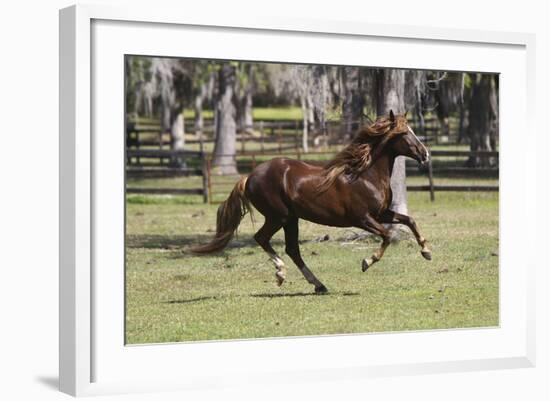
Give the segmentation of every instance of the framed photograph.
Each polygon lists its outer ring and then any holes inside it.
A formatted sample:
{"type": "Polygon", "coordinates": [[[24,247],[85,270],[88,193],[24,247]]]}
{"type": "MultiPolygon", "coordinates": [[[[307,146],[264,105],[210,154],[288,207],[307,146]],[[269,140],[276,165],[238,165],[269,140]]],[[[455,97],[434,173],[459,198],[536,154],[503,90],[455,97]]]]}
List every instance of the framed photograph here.
{"type": "Polygon", "coordinates": [[[102,6],[74,6],[60,11],[60,390],[75,395],[215,388],[238,385],[353,378],[535,366],[533,255],[528,238],[513,227],[534,224],[535,159],[526,149],[515,144],[518,131],[528,143],[536,140],[530,116],[534,100],[534,39],[533,35],[281,18],[226,20],[148,9],[118,9],[102,6]]]}

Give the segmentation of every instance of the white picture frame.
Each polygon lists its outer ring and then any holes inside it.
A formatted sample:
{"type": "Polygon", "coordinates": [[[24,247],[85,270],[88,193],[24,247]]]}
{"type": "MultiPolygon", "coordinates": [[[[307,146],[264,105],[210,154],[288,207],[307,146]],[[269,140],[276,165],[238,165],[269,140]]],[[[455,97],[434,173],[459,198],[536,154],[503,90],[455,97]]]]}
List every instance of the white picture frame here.
{"type": "MultiPolygon", "coordinates": [[[[198,389],[244,385],[250,380],[259,383],[273,383],[273,373],[284,381],[353,378],[535,366],[534,273],[536,262],[526,239],[507,229],[520,220],[533,226],[537,208],[528,205],[527,199],[533,196],[535,185],[535,157],[523,149],[515,150],[512,168],[509,134],[519,127],[527,127],[525,134],[533,144],[535,137],[529,112],[534,109],[534,35],[517,33],[471,31],[408,26],[364,24],[360,22],[312,20],[270,17],[226,20],[202,15],[186,15],[183,11],[151,8],[114,8],[107,6],[79,5],[60,10],[60,390],[75,396],[180,389],[198,389]],[[97,272],[98,266],[105,266],[109,257],[120,253],[120,206],[106,209],[104,205],[115,205],[124,191],[118,173],[105,181],[112,167],[121,171],[123,137],[110,149],[106,149],[96,130],[120,128],[121,121],[105,119],[99,99],[104,93],[96,82],[110,82],[109,68],[123,63],[117,56],[123,53],[192,56],[208,56],[208,49],[180,55],[171,38],[155,49],[158,39],[173,37],[174,33],[201,38],[203,44],[215,43],[216,34],[235,35],[250,44],[220,49],[211,58],[244,58],[251,54],[254,35],[260,35],[268,43],[273,43],[272,52],[259,53],[255,59],[270,61],[303,61],[327,63],[336,58],[339,62],[362,65],[362,54],[339,53],[334,41],[340,46],[401,46],[437,49],[439,60],[433,58],[420,61],[398,58],[390,52],[384,56],[383,66],[440,69],[473,70],[498,72],[502,74],[501,103],[501,262],[501,325],[495,329],[453,330],[392,334],[334,336],[246,341],[231,341],[125,347],[118,322],[124,290],[119,272],[121,258],[109,272],[97,272]],[[332,53],[314,52],[307,56],[296,55],[289,44],[284,60],[275,55],[276,40],[310,41],[314,47],[325,42],[332,53]],[[475,55],[450,69],[449,57],[462,53],[475,55]],[[297,355],[292,367],[285,365],[284,355],[297,355]],[[114,247],[111,253],[104,248],[106,240],[114,247]],[[116,306],[107,312],[105,300],[116,306]],[[513,191],[513,184],[521,184],[522,191],[513,191]],[[513,107],[516,111],[513,117],[505,113],[513,107]],[[387,353],[389,343],[397,356],[387,353]],[[371,350],[365,356],[356,350],[371,350]],[[461,344],[472,345],[467,351],[461,344]],[[318,358],[320,348],[324,358],[318,358]],[[494,68],[500,61],[502,68],[494,68]]],[[[121,87],[111,94],[115,102],[123,98],[121,87]]],[[[112,79],[118,80],[123,71],[115,69],[112,79]]]]}

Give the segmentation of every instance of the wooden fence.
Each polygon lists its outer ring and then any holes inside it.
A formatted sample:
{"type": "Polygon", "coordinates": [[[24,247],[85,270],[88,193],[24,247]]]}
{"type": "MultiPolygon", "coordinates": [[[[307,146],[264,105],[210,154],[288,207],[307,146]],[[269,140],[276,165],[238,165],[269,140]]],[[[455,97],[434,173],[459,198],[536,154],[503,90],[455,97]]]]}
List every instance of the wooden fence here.
{"type": "MultiPolygon", "coordinates": [[[[437,178],[434,173],[434,159],[454,157],[479,157],[494,158],[498,166],[499,152],[479,151],[457,151],[435,150],[430,152],[431,156],[429,163],[424,168],[412,167],[412,163],[407,163],[407,175],[421,175],[427,177],[428,185],[407,185],[407,191],[427,191],[430,195],[430,200],[435,201],[435,192],[492,192],[499,191],[498,185],[440,185],[436,183],[437,178]]],[[[257,164],[263,161],[267,158],[285,156],[312,163],[321,164],[325,159],[320,161],[320,157],[334,155],[334,151],[324,151],[304,153],[299,151],[283,153],[270,153],[250,152],[245,155],[234,155],[236,163],[238,157],[246,156],[248,160],[239,160],[239,168],[249,171],[255,168],[257,164]]],[[[230,191],[240,176],[222,176],[214,174],[210,158],[207,163],[209,203],[219,203],[230,191]]],[[[480,168],[459,167],[448,167],[437,172],[464,174],[466,170],[474,173],[479,172],[480,168]]],[[[498,167],[480,169],[485,172],[491,172],[498,176],[498,167]]]]}
{"type": "MultiPolygon", "coordinates": [[[[206,124],[199,138],[186,140],[186,148],[198,147],[198,150],[175,151],[170,149],[170,134],[161,132],[159,121],[142,119],[127,122],[126,143],[127,147],[126,154],[127,160],[126,177],[135,179],[197,176],[202,177],[200,184],[192,188],[167,188],[133,185],[127,186],[127,193],[150,194],[191,194],[202,195],[204,201],[217,202],[217,196],[227,194],[236,181],[236,177],[221,177],[213,174],[211,159],[206,150],[206,145],[213,143],[213,126],[206,124]]],[[[310,143],[311,153],[302,153],[302,121],[291,120],[289,121],[260,121],[249,127],[244,127],[237,135],[237,154],[233,156],[239,159],[239,170],[250,171],[261,160],[267,157],[286,156],[317,163],[323,156],[326,160],[336,152],[323,145],[344,145],[341,140],[342,126],[340,122],[329,121],[323,135],[311,132],[310,143]]],[[[498,152],[483,152],[434,150],[429,165],[423,171],[416,168],[409,162],[407,166],[407,174],[423,175],[428,178],[428,185],[408,185],[409,191],[428,191],[432,200],[435,200],[435,192],[444,191],[498,191],[498,186],[488,185],[439,185],[434,182],[434,168],[438,174],[486,174],[498,175],[498,168],[467,168],[464,164],[448,166],[438,161],[454,157],[481,157],[492,158],[498,161],[498,152]]],[[[439,121],[435,118],[425,118],[424,131],[417,133],[426,144],[431,144],[452,141],[457,139],[440,137],[439,121]]],[[[451,122],[449,132],[458,135],[458,121],[451,122]]],[[[411,125],[416,126],[415,120],[411,120],[411,125]]],[[[191,129],[188,123],[186,129],[191,129]]]]}
{"type": "Polygon", "coordinates": [[[201,186],[186,188],[165,188],[152,186],[140,186],[128,185],[127,179],[126,194],[166,194],[189,195],[202,195],[204,203],[208,202],[209,197],[208,190],[209,186],[208,182],[208,161],[205,152],[177,151],[166,149],[126,149],[127,162],[126,169],[126,177],[135,179],[198,176],[202,177],[201,186]]]}
{"type": "MultiPolygon", "coordinates": [[[[148,149],[128,149],[126,174],[127,178],[155,178],[201,176],[200,186],[190,188],[166,188],[146,186],[127,186],[127,194],[163,194],[186,195],[202,195],[204,202],[218,203],[221,196],[225,197],[232,188],[239,176],[221,176],[214,173],[211,156],[203,152],[180,151],[148,149]],[[176,158],[184,163],[180,165],[171,165],[170,161],[176,158]],[[140,164],[135,163],[138,158],[142,160],[140,164]]],[[[438,185],[434,172],[434,162],[441,158],[458,157],[490,157],[497,160],[499,156],[498,152],[486,152],[433,150],[430,161],[424,169],[420,169],[411,163],[407,163],[407,175],[423,175],[429,180],[427,185],[411,185],[407,186],[407,191],[426,191],[430,193],[431,201],[435,200],[435,193],[443,191],[499,191],[498,185],[438,185]]],[[[284,156],[291,157],[308,162],[320,164],[334,154],[334,151],[322,151],[306,153],[299,151],[292,151],[283,153],[273,152],[249,152],[243,155],[234,155],[241,171],[251,171],[261,162],[272,157],[284,156]]],[[[456,166],[436,169],[436,173],[455,173],[462,174],[466,171],[478,174],[482,171],[491,172],[498,175],[498,167],[481,169],[456,166]]]]}
{"type": "MultiPolygon", "coordinates": [[[[303,120],[272,120],[270,121],[258,121],[250,126],[239,127],[237,135],[238,153],[255,152],[282,152],[290,150],[298,151],[302,146],[303,120]]],[[[126,143],[129,149],[156,148],[161,150],[170,148],[170,134],[162,131],[158,120],[140,118],[127,122],[126,143]]],[[[411,125],[426,144],[430,145],[444,143],[457,143],[459,135],[459,122],[457,117],[449,117],[449,132],[443,136],[439,121],[434,115],[424,119],[424,125],[421,129],[418,121],[415,117],[410,120],[411,125]]],[[[339,121],[327,121],[323,132],[310,128],[308,138],[308,147],[318,150],[330,145],[343,144],[343,124],[339,121]]],[[[203,151],[205,144],[214,144],[214,125],[207,120],[200,135],[186,139],[186,146],[203,151]]],[[[192,124],[186,123],[185,131],[195,133],[195,129],[192,124]]]]}

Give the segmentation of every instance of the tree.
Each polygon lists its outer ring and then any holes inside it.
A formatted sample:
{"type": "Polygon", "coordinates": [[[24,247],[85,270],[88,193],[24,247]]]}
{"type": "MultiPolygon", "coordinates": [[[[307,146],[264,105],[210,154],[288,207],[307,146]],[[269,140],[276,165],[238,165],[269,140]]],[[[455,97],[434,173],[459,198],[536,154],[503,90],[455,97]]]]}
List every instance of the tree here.
{"type": "MultiPolygon", "coordinates": [[[[185,92],[183,82],[185,78],[181,60],[169,58],[149,58],[137,56],[129,56],[126,60],[127,75],[126,80],[126,94],[128,109],[133,108],[134,113],[148,116],[156,115],[160,118],[161,133],[168,132],[170,136],[171,150],[183,150],[185,142],[184,119],[182,112],[185,92]]],[[[184,161],[179,157],[173,157],[172,164],[181,165],[184,161]]]]}
{"type": "MultiPolygon", "coordinates": [[[[156,88],[158,95],[162,132],[169,132],[171,149],[175,151],[179,151],[184,149],[185,141],[185,136],[183,110],[183,96],[181,88],[182,73],[181,68],[177,59],[159,58],[153,58],[151,66],[153,87],[156,88]]],[[[179,156],[175,156],[171,158],[171,163],[178,166],[184,164],[184,160],[179,156]]]]}
{"type": "Polygon", "coordinates": [[[149,117],[153,115],[153,105],[154,89],[151,82],[151,59],[146,57],[134,56],[125,56],[125,80],[126,102],[126,109],[128,113],[141,114],[149,117]]]}
{"type": "MultiPolygon", "coordinates": [[[[377,100],[377,111],[378,115],[387,115],[391,109],[396,114],[405,113],[405,71],[396,69],[380,69],[376,72],[377,100]]],[[[407,205],[406,179],[405,160],[404,156],[398,156],[394,163],[391,179],[391,185],[393,197],[390,209],[398,213],[407,214],[408,210],[407,205]]]]}
{"type": "Polygon", "coordinates": [[[341,67],[342,85],[341,84],[342,97],[342,121],[344,140],[350,140],[358,129],[361,123],[363,116],[363,109],[365,105],[365,95],[362,89],[362,83],[361,74],[362,70],[358,67],[347,67],[341,67]]]}
{"type": "MultiPolygon", "coordinates": [[[[498,75],[477,73],[472,76],[471,96],[469,106],[469,117],[468,134],[470,141],[470,146],[472,151],[489,151],[496,150],[496,140],[498,133],[498,116],[497,89],[498,75]]],[[[494,163],[493,158],[474,156],[469,158],[467,164],[470,166],[487,166],[494,163]]]]}
{"type": "Polygon", "coordinates": [[[443,135],[448,137],[450,132],[449,119],[452,112],[462,112],[464,80],[464,73],[442,72],[437,72],[433,79],[428,80],[427,83],[430,89],[434,91],[437,115],[443,135]]]}
{"type": "Polygon", "coordinates": [[[419,70],[409,70],[405,72],[405,110],[411,113],[408,117],[415,115],[418,121],[417,128],[417,134],[425,135],[425,129],[424,108],[430,99],[430,93],[427,81],[427,72],[419,70]]]}
{"type": "Polygon", "coordinates": [[[204,126],[203,108],[205,101],[213,101],[216,74],[215,73],[215,66],[210,61],[196,61],[193,65],[193,71],[192,78],[194,89],[194,97],[193,101],[194,113],[194,125],[195,135],[200,138],[203,134],[204,126]]]}
{"type": "Polygon", "coordinates": [[[313,102],[311,90],[313,80],[311,67],[306,65],[295,65],[289,66],[282,64],[269,64],[267,68],[270,83],[276,96],[280,97],[284,97],[291,101],[297,100],[301,106],[303,126],[302,133],[302,149],[306,154],[309,150],[309,127],[314,124],[313,102]]]}
{"type": "Polygon", "coordinates": [[[309,91],[312,103],[316,130],[321,136],[321,137],[327,146],[327,137],[326,116],[329,104],[330,96],[327,72],[327,66],[321,65],[309,66],[311,73],[311,84],[309,87],[309,91]]]}
{"type": "Polygon", "coordinates": [[[252,133],[253,129],[253,116],[252,112],[253,98],[253,94],[256,88],[256,79],[255,75],[257,68],[257,64],[253,63],[239,63],[239,66],[237,70],[236,90],[237,102],[238,106],[237,109],[238,125],[242,132],[252,133]]]}
{"type": "Polygon", "coordinates": [[[213,164],[219,173],[223,175],[238,174],[235,157],[236,153],[236,128],[237,130],[236,117],[235,95],[234,91],[236,80],[236,66],[230,63],[224,63],[219,70],[218,75],[218,92],[216,102],[215,114],[216,134],[213,164]]]}

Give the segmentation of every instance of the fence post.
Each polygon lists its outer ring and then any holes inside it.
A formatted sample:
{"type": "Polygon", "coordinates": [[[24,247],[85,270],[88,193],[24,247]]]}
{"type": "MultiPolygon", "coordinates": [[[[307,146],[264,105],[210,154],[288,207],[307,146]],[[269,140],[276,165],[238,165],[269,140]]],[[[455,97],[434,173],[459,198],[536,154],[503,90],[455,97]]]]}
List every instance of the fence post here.
{"type": "Polygon", "coordinates": [[[201,151],[201,155],[202,173],[203,195],[203,203],[208,203],[209,199],[209,192],[210,184],[209,186],[210,179],[210,175],[208,162],[205,153],[201,151]]]}
{"type": "Polygon", "coordinates": [[[278,126],[277,136],[278,146],[278,150],[280,154],[282,151],[282,142],[281,144],[282,136],[282,132],[281,123],[279,123],[278,126]]]}
{"type": "MultiPolygon", "coordinates": [[[[159,132],[158,139],[159,145],[159,149],[162,150],[163,148],[163,134],[162,127],[161,130],[159,132]]],[[[161,166],[164,165],[164,159],[161,157],[159,161],[161,166]]]]}
{"type": "MultiPolygon", "coordinates": [[[[139,132],[140,131],[136,130],[136,147],[139,151],[140,149],[140,139],[139,132]]],[[[139,156],[137,157],[136,158],[136,162],[138,166],[141,165],[141,160],[139,156]]]]}
{"type": "Polygon", "coordinates": [[[432,158],[430,157],[428,161],[428,174],[430,193],[430,199],[433,203],[435,200],[435,196],[433,178],[433,173],[432,162],[432,158]]]}
{"type": "Polygon", "coordinates": [[[259,122],[260,136],[260,143],[261,153],[264,153],[264,124],[263,120],[259,122]]]}
{"type": "Polygon", "coordinates": [[[294,136],[295,142],[295,148],[298,153],[300,145],[299,142],[299,127],[298,120],[295,120],[294,124],[295,126],[294,136]]]}
{"type": "Polygon", "coordinates": [[[435,144],[438,145],[439,143],[440,136],[441,132],[441,126],[439,122],[439,119],[434,117],[433,119],[433,123],[436,129],[435,130],[435,144]]]}
{"type": "Polygon", "coordinates": [[[208,195],[209,203],[212,204],[213,202],[212,184],[211,181],[211,159],[207,157],[206,159],[207,173],[207,181],[208,195]]]}

